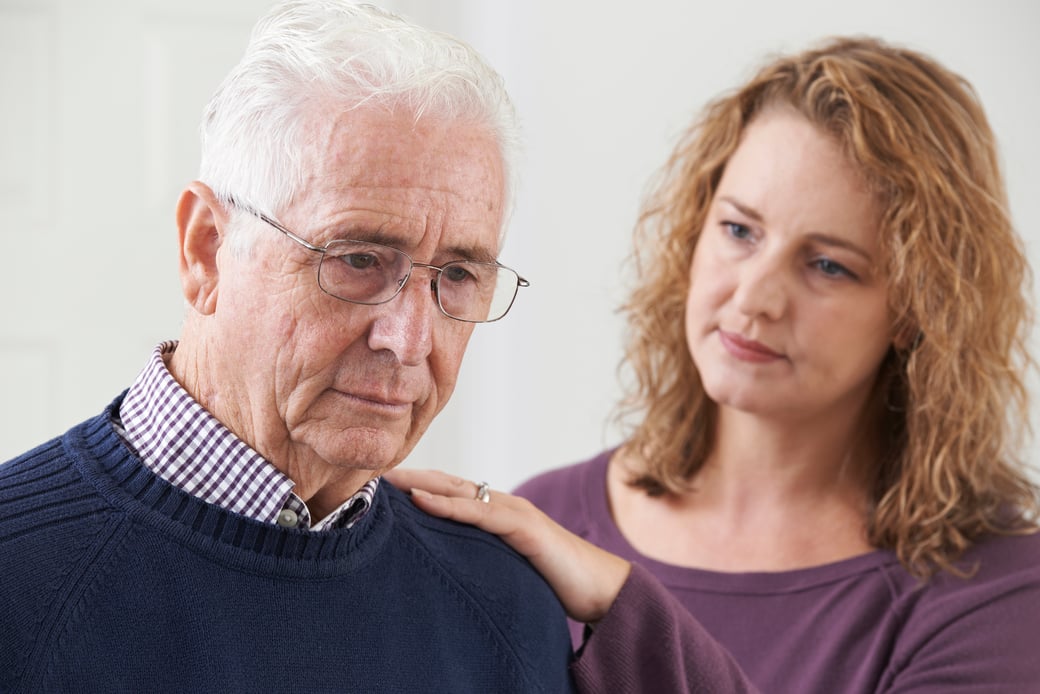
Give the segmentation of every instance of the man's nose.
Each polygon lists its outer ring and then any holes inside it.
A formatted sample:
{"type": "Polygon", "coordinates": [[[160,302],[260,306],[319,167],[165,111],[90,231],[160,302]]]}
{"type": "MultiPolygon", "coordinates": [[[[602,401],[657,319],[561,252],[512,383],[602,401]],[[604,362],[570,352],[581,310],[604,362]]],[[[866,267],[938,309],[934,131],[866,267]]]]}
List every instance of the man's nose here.
{"type": "Polygon", "coordinates": [[[387,350],[393,352],[401,364],[408,366],[420,365],[429,355],[432,350],[433,321],[439,319],[440,313],[431,284],[432,278],[417,267],[397,297],[379,307],[380,314],[374,321],[369,333],[369,347],[374,351],[387,350]]]}

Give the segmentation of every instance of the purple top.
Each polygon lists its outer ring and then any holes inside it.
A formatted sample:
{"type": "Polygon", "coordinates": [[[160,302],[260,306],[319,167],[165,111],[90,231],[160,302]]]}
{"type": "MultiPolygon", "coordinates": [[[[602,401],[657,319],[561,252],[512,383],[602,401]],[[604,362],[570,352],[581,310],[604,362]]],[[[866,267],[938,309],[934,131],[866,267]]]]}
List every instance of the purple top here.
{"type": "Polygon", "coordinates": [[[967,580],[942,572],[923,585],[905,571],[892,552],[878,551],[814,568],[772,573],[723,573],[669,565],[641,555],[626,541],[613,520],[608,504],[606,474],[611,450],[583,463],[539,475],[516,490],[561,524],[591,542],[633,562],[633,571],[610,612],[599,622],[581,652],[575,671],[582,691],[671,692],[793,692],[1040,693],[1040,662],[1035,645],[1040,632],[1040,535],[987,538],[967,552],[961,565],[979,569],[967,580]]]}

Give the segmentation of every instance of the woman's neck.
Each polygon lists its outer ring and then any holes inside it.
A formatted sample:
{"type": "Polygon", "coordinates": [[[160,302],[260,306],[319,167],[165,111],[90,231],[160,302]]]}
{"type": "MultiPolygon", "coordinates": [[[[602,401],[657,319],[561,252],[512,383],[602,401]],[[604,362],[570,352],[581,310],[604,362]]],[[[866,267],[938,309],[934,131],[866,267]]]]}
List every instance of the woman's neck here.
{"type": "Polygon", "coordinates": [[[852,423],[829,422],[800,426],[795,422],[774,422],[731,411],[720,411],[713,451],[692,480],[690,492],[652,497],[626,483],[635,464],[624,450],[612,461],[608,487],[615,518],[621,530],[639,552],[668,563],[727,571],[778,571],[825,564],[870,551],[865,528],[869,489],[867,470],[873,455],[849,442],[860,440],[852,423]]]}

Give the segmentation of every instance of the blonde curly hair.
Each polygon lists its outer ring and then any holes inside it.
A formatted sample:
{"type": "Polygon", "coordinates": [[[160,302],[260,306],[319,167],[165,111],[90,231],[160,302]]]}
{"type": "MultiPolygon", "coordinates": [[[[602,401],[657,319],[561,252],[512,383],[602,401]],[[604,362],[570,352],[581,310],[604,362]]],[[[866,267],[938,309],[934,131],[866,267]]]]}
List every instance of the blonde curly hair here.
{"type": "Polygon", "coordinates": [[[715,407],[704,391],[686,343],[684,312],[693,252],[724,169],[749,123],[767,107],[790,106],[836,140],[876,193],[883,213],[879,230],[897,339],[881,367],[864,433],[880,444],[866,528],[872,546],[893,550],[909,571],[924,578],[940,568],[960,573],[955,560],[984,533],[1029,532],[1035,524],[1040,494],[1016,454],[1029,430],[1026,372],[1034,365],[1025,347],[1031,322],[1029,295],[1031,276],[1021,241],[1012,227],[994,137],[972,87],[963,79],[923,55],[868,38],[837,38],[809,51],[773,60],[740,89],[711,103],[681,138],[648,197],[635,232],[634,257],[638,285],[623,308],[630,327],[623,366],[633,376],[617,414],[622,423],[636,420],[625,448],[641,465],[631,483],[652,495],[684,492],[712,449],[715,407]]]}

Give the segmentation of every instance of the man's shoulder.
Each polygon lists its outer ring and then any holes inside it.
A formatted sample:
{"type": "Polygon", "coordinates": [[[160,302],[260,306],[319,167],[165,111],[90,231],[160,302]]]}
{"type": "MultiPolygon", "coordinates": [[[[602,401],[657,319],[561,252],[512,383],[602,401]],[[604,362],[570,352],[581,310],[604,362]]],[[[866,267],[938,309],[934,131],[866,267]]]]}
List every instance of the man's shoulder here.
{"type": "MultiPolygon", "coordinates": [[[[7,525],[33,522],[28,516],[45,515],[50,506],[45,503],[52,494],[61,499],[66,499],[69,491],[82,483],[82,478],[76,469],[68,448],[70,438],[81,424],[64,434],[54,438],[8,461],[0,463],[0,510],[0,523],[7,525]]],[[[53,503],[55,513],[64,514],[65,510],[53,503]]]]}
{"type": "Polygon", "coordinates": [[[88,420],[63,434],[7,462],[0,464],[0,545],[8,557],[42,543],[51,549],[33,560],[35,564],[49,557],[62,561],[65,552],[57,551],[65,541],[77,547],[80,542],[76,537],[91,534],[99,523],[103,523],[109,506],[85,476],[83,470],[86,452],[78,447],[83,432],[91,427],[100,428],[95,420],[88,420]]]}
{"type": "Polygon", "coordinates": [[[377,495],[392,511],[396,551],[404,553],[414,574],[405,581],[419,584],[412,587],[437,602],[444,613],[440,619],[450,621],[464,615],[482,625],[481,630],[515,659],[531,682],[546,681],[564,682],[571,650],[565,612],[549,586],[528,561],[495,536],[472,526],[430,516],[416,507],[408,496],[387,482],[382,482],[377,495]]]}
{"type": "Polygon", "coordinates": [[[63,434],[44,442],[6,461],[0,461],[0,496],[13,487],[20,485],[20,480],[24,478],[28,470],[58,459],[63,457],[63,434]]]}
{"type": "Polygon", "coordinates": [[[413,537],[416,542],[434,552],[440,557],[451,558],[464,567],[473,567],[485,565],[490,568],[505,567],[508,572],[518,571],[521,579],[531,574],[538,575],[526,560],[495,535],[470,525],[431,516],[415,506],[408,495],[384,480],[380,485],[379,492],[386,495],[386,501],[393,511],[396,524],[401,531],[413,537]]]}
{"type": "Polygon", "coordinates": [[[394,517],[394,527],[400,544],[407,546],[413,558],[472,594],[475,600],[505,608],[505,613],[521,607],[564,619],[562,609],[550,587],[525,558],[516,552],[496,536],[473,526],[431,516],[416,507],[405,493],[384,482],[380,486],[379,494],[384,494],[394,517]]]}
{"type": "MultiPolygon", "coordinates": [[[[110,518],[106,505],[76,467],[69,439],[75,429],[0,465],[0,595],[0,621],[6,628],[0,636],[0,672],[13,672],[28,656],[26,649],[39,640],[78,582],[99,543],[104,542],[102,529],[110,518]]],[[[0,677],[0,691],[5,688],[0,677]]]]}

